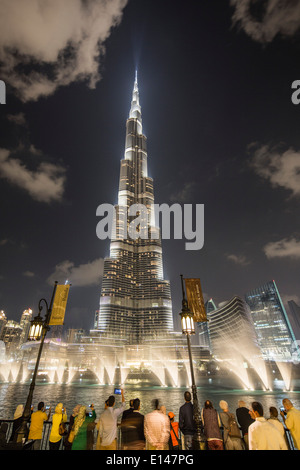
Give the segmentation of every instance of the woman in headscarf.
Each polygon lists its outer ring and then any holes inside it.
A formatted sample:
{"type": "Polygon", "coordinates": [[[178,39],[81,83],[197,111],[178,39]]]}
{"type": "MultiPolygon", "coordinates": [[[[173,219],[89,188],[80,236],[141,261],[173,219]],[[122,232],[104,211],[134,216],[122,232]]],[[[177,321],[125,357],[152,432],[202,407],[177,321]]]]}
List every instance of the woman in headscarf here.
{"type": "Polygon", "coordinates": [[[77,416],[82,405],[80,404],[79,404],[74,407],[71,417],[70,415],[68,433],[65,438],[64,443],[64,450],[71,450],[72,445],[73,443],[74,435],[75,419],[77,416]]]}
{"type": "Polygon", "coordinates": [[[52,426],[50,435],[49,440],[49,444],[50,450],[59,450],[60,445],[62,437],[63,437],[59,432],[60,425],[63,421],[64,424],[67,420],[67,416],[65,408],[64,408],[62,403],[59,403],[56,407],[52,419],[52,426]]]}
{"type": "Polygon", "coordinates": [[[229,412],[228,403],[224,400],[222,400],[218,403],[221,409],[220,416],[221,422],[223,426],[223,438],[225,446],[225,450],[244,450],[244,441],[242,440],[242,436],[236,418],[234,414],[229,412]]]}
{"type": "Polygon", "coordinates": [[[204,407],[201,412],[202,422],[204,426],[204,432],[207,442],[208,450],[224,450],[223,441],[220,429],[221,423],[219,415],[214,408],[212,402],[209,400],[205,400],[204,407]]]}
{"type": "Polygon", "coordinates": [[[88,413],[85,406],[81,406],[78,413],[77,417],[75,418],[74,427],[74,440],[72,446],[72,450],[87,450],[88,438],[88,427],[90,424],[95,422],[96,415],[93,403],[90,407],[92,412],[88,413]]]}
{"type": "Polygon", "coordinates": [[[16,432],[19,428],[21,426],[23,413],[24,411],[24,406],[21,404],[17,406],[17,407],[14,414],[14,419],[12,428],[12,432],[10,438],[10,442],[14,441],[16,438],[16,432]]]}

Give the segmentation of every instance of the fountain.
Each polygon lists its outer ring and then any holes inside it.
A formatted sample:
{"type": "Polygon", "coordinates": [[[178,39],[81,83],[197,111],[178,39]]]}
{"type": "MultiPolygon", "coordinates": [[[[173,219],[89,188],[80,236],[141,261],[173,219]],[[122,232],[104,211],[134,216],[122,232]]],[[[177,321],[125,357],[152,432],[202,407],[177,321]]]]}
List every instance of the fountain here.
{"type": "MultiPolygon", "coordinates": [[[[183,341],[179,335],[167,347],[161,343],[118,346],[88,343],[72,345],[55,341],[49,341],[45,348],[40,364],[38,379],[39,383],[76,384],[88,385],[92,384],[105,385],[136,385],[168,387],[174,388],[191,386],[190,366],[187,348],[183,337],[183,341]]],[[[278,362],[272,367],[262,359],[257,348],[243,338],[232,341],[221,329],[218,336],[218,347],[213,358],[200,347],[193,347],[192,353],[197,385],[201,387],[214,383],[215,385],[236,388],[240,387],[249,390],[272,390],[274,385],[278,388],[283,383],[286,390],[291,390],[293,373],[294,377],[298,366],[288,362],[278,362]],[[270,369],[276,369],[276,384],[273,383],[274,376],[270,369]]],[[[0,383],[29,383],[35,363],[35,354],[39,344],[26,343],[24,348],[22,361],[8,361],[6,357],[0,364],[0,383]]]]}
{"type": "Polygon", "coordinates": [[[276,361],[276,364],[279,370],[285,385],[285,389],[290,392],[291,386],[292,372],[292,368],[293,364],[289,362],[280,362],[276,361]]]}
{"type": "Polygon", "coordinates": [[[260,383],[264,390],[271,390],[272,388],[269,382],[265,363],[263,359],[261,358],[259,349],[253,342],[248,340],[247,336],[236,338],[234,340],[227,335],[224,331],[220,330],[218,333],[218,344],[216,352],[216,357],[220,364],[224,365],[228,370],[236,375],[242,383],[244,387],[249,390],[256,388],[252,382],[248,372],[249,370],[249,365],[251,365],[254,373],[259,377],[260,383]]]}

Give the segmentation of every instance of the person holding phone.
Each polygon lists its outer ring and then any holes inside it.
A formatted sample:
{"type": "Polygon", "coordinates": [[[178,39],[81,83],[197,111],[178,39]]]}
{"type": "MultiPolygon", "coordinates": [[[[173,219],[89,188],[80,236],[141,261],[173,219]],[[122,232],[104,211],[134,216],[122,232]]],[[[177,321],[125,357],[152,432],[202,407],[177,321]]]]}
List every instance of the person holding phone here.
{"type": "Polygon", "coordinates": [[[293,404],[288,398],[284,398],[282,402],[284,409],[280,413],[283,419],[285,425],[290,432],[292,436],[293,442],[296,449],[300,450],[300,410],[296,409],[293,404]]]}
{"type": "Polygon", "coordinates": [[[282,422],[280,420],[279,422],[278,413],[278,409],[272,406],[269,409],[270,417],[268,420],[271,424],[277,428],[285,440],[286,442],[286,438],[284,426],[282,422]]]}
{"type": "Polygon", "coordinates": [[[258,402],[252,402],[252,408],[250,411],[252,415],[255,420],[255,422],[250,425],[248,430],[249,434],[249,450],[287,450],[287,446],[285,441],[283,437],[276,427],[271,424],[270,421],[266,420],[263,415],[264,413],[262,404],[258,402]]]}
{"type": "Polygon", "coordinates": [[[97,446],[97,450],[117,450],[117,422],[118,418],[123,412],[125,408],[125,399],[123,389],[120,389],[121,391],[122,402],[120,407],[115,408],[115,396],[111,395],[105,403],[105,410],[101,415],[97,426],[98,432],[97,446]]]}
{"type": "Polygon", "coordinates": [[[30,440],[34,440],[33,447],[32,445],[32,450],[40,450],[41,443],[43,431],[44,422],[49,420],[51,412],[51,406],[47,407],[48,415],[45,411],[45,407],[44,402],[39,402],[37,411],[32,413],[28,439],[30,440]]]}

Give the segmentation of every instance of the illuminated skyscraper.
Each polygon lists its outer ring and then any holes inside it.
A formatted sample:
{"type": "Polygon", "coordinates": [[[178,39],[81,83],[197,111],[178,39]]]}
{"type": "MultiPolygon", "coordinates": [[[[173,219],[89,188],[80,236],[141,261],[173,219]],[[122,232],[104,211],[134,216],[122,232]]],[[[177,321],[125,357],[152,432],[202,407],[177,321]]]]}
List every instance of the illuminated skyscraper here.
{"type": "Polygon", "coordinates": [[[23,331],[22,331],[20,339],[20,343],[23,343],[27,341],[29,331],[30,327],[30,323],[32,319],[32,309],[29,308],[29,309],[24,310],[22,316],[21,315],[20,326],[23,331]]]}
{"type": "Polygon", "coordinates": [[[253,321],[260,348],[263,355],[264,359],[283,361],[291,359],[291,347],[295,340],[295,337],[275,282],[274,280],[248,292],[245,296],[246,301],[250,308],[253,321]]]}
{"type": "Polygon", "coordinates": [[[2,331],[4,327],[7,322],[7,318],[4,311],[2,309],[0,312],[0,339],[1,337],[2,331]]]}
{"type": "Polygon", "coordinates": [[[125,154],[121,161],[118,199],[118,203],[115,207],[115,232],[110,244],[110,257],[105,259],[97,329],[101,331],[104,336],[124,340],[131,344],[139,344],[146,340],[161,338],[165,333],[173,331],[173,324],[171,294],[169,281],[164,280],[160,231],[155,225],[151,207],[154,203],[153,179],[148,176],[147,157],[147,139],[143,133],[141,109],[139,98],[138,82],[136,74],[129,117],[126,124],[125,154]],[[137,226],[137,232],[147,234],[148,238],[125,236],[120,235],[125,228],[125,234],[134,217],[126,215],[133,204],[141,204],[147,208],[148,214],[146,226],[137,226]],[[151,239],[150,233],[156,233],[156,239],[151,239]]]}
{"type": "Polygon", "coordinates": [[[288,301],[288,303],[290,311],[290,315],[288,315],[291,321],[291,323],[295,336],[296,340],[300,341],[300,306],[293,300],[288,301]]]}

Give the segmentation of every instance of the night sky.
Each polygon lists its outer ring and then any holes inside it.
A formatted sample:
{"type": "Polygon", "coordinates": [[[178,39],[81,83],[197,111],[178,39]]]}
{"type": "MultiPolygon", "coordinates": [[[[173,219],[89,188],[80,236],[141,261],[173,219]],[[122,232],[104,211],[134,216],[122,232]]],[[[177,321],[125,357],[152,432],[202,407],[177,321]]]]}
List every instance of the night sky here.
{"type": "Polygon", "coordinates": [[[23,310],[30,306],[36,314],[39,298],[51,298],[53,280],[72,282],[64,326],[89,329],[93,327],[94,313],[99,304],[103,258],[109,255],[109,241],[100,241],[96,235],[96,209],[102,203],[117,203],[120,162],[124,154],[126,120],[128,116],[136,67],[138,72],[144,132],[148,139],[148,175],[154,178],[155,203],[205,204],[205,247],[198,251],[185,251],[185,240],[163,240],[164,277],[170,280],[176,329],[181,305],[180,275],[200,278],[206,299],[212,297],[217,304],[274,279],[285,303],[291,298],[300,303],[300,224],[299,220],[300,186],[300,106],[292,103],[292,83],[300,78],[300,1],[273,2],[204,0],[112,0],[105,6],[105,1],[45,0],[39,10],[37,0],[0,0],[0,77],[7,85],[7,104],[0,107],[0,188],[1,210],[0,241],[0,305],[9,319],[19,320],[23,310]]]}

